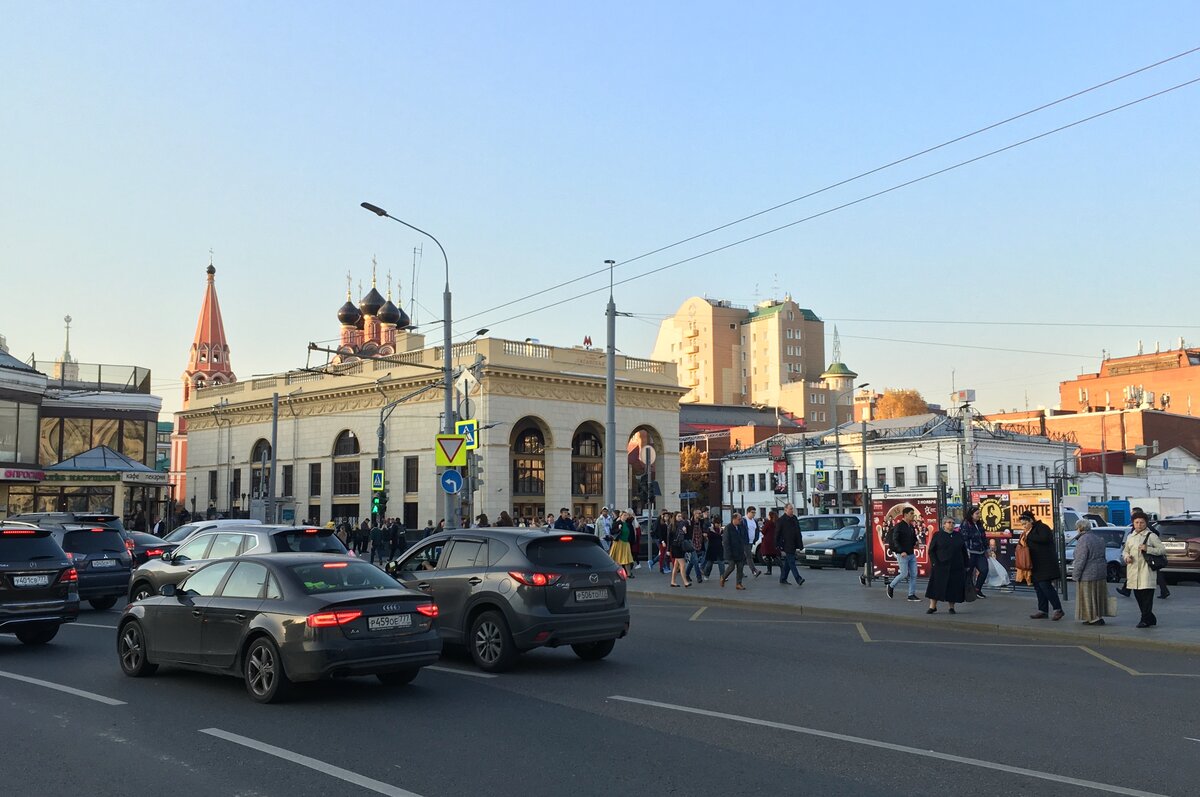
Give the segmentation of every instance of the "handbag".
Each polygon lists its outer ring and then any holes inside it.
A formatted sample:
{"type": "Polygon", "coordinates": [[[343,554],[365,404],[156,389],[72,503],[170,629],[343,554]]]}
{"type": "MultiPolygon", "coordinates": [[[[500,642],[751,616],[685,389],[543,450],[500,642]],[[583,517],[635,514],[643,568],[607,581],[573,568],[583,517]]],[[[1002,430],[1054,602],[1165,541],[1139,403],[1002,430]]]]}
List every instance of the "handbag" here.
{"type": "Polygon", "coordinates": [[[1117,601],[1116,596],[1107,595],[1105,599],[1105,605],[1102,615],[1108,617],[1117,617],[1117,601]]]}
{"type": "Polygon", "coordinates": [[[1032,571],[1033,568],[1031,555],[1028,546],[1023,544],[1018,544],[1016,551],[1015,564],[1017,570],[1032,571]]]}
{"type": "Polygon", "coordinates": [[[695,552],[695,546],[690,536],[683,538],[681,542],[681,550],[686,554],[691,554],[695,552]]]}
{"type": "MultiPolygon", "coordinates": [[[[1167,566],[1167,557],[1162,554],[1153,554],[1147,551],[1143,553],[1144,558],[1151,570],[1156,572],[1163,569],[1167,566]]],[[[1148,541],[1150,534],[1149,531],[1146,536],[1146,540],[1148,541]]]]}

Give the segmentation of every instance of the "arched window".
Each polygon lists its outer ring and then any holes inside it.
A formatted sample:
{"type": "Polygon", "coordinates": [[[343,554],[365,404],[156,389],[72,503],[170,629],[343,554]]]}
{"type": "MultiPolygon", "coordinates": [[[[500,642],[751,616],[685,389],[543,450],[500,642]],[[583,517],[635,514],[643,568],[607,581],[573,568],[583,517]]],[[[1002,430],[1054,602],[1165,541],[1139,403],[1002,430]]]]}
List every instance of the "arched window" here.
{"type": "Polygon", "coordinates": [[[260,463],[264,458],[269,461],[271,457],[271,447],[269,442],[265,439],[259,439],[253,447],[251,455],[251,462],[260,463]]]}
{"type": "Polygon", "coordinates": [[[204,363],[208,361],[208,347],[203,345],[199,349],[198,362],[204,363]]]}
{"type": "Polygon", "coordinates": [[[270,473],[271,447],[269,442],[265,439],[259,439],[252,448],[250,460],[251,492],[252,497],[265,497],[269,489],[270,473]],[[264,470],[267,475],[264,480],[264,470]],[[267,464],[264,469],[264,460],[267,464]]]}
{"type": "Polygon", "coordinates": [[[336,438],[333,453],[333,457],[353,456],[360,453],[360,448],[358,439],[354,433],[349,430],[345,430],[336,438]]]}
{"type": "Polygon", "coordinates": [[[345,430],[336,437],[332,456],[336,459],[333,465],[333,492],[335,496],[354,495],[359,495],[359,482],[360,464],[357,457],[360,452],[358,437],[350,430],[345,430]]]}
{"type": "Polygon", "coordinates": [[[195,379],[195,386],[198,390],[206,387],[205,378],[201,375],[197,375],[195,379]]]}
{"type": "Polygon", "coordinates": [[[589,431],[584,431],[576,434],[573,439],[572,446],[572,456],[579,457],[597,458],[602,456],[602,445],[598,435],[589,431]]]}
{"type": "Polygon", "coordinates": [[[515,496],[527,496],[534,495],[541,496],[545,494],[545,439],[540,429],[534,425],[526,425],[516,432],[512,449],[512,491],[515,496]]]}
{"type": "Polygon", "coordinates": [[[221,351],[218,349],[213,349],[212,354],[212,362],[221,362],[221,351]]]}
{"type": "Polygon", "coordinates": [[[572,494],[576,496],[598,496],[603,494],[603,448],[599,435],[592,430],[583,429],[576,432],[572,441],[572,461],[571,465],[572,481],[572,494]]]}
{"type": "Polygon", "coordinates": [[[513,448],[514,453],[528,455],[544,455],[544,438],[541,432],[535,427],[528,427],[517,436],[516,442],[513,448]]]}

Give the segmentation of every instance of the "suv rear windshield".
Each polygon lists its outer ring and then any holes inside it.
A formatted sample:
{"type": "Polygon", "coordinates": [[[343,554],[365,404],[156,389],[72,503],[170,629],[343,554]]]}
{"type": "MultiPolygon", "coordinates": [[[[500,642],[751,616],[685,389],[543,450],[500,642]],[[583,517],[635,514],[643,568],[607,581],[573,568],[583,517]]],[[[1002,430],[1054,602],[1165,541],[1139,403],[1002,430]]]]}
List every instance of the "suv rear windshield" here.
{"type": "Polygon", "coordinates": [[[373,565],[358,561],[320,562],[293,566],[289,569],[296,575],[306,593],[311,594],[321,594],[333,592],[368,589],[395,589],[399,587],[395,580],[373,565]]]}
{"type": "Polygon", "coordinates": [[[123,531],[124,527],[120,518],[116,515],[96,514],[76,514],[74,517],[75,521],[81,524],[90,524],[99,527],[111,528],[119,531],[123,531]]]}
{"type": "Polygon", "coordinates": [[[48,532],[40,532],[33,534],[11,532],[6,534],[0,530],[0,561],[9,562],[52,558],[57,559],[65,558],[61,549],[48,532]]]}
{"type": "Polygon", "coordinates": [[[535,540],[526,547],[526,555],[535,565],[553,568],[611,569],[615,567],[614,562],[596,541],[585,538],[576,538],[564,539],[554,535],[547,535],[546,539],[535,540]]]}
{"type": "Polygon", "coordinates": [[[89,529],[65,532],[62,548],[67,552],[87,554],[103,552],[115,553],[126,552],[126,547],[121,534],[117,531],[109,529],[98,531],[89,529]]]}
{"type": "Polygon", "coordinates": [[[334,535],[332,530],[323,529],[318,531],[307,531],[301,530],[280,532],[273,535],[275,542],[276,550],[283,552],[320,552],[340,554],[344,554],[348,551],[338,538],[334,535]]]}
{"type": "Polygon", "coordinates": [[[1200,537],[1200,519],[1190,519],[1186,520],[1161,520],[1152,528],[1162,539],[1182,539],[1200,537]]]}

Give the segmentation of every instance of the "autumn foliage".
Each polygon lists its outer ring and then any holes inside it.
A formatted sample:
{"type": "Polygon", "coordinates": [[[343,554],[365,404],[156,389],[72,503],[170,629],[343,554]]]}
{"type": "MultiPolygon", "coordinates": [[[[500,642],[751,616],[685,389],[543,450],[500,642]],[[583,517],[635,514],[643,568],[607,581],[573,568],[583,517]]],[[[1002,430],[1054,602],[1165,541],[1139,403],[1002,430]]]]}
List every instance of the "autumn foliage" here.
{"type": "Polygon", "coordinates": [[[874,417],[878,419],[896,418],[922,414],[928,412],[928,406],[917,390],[888,388],[877,401],[875,409],[874,417]]]}

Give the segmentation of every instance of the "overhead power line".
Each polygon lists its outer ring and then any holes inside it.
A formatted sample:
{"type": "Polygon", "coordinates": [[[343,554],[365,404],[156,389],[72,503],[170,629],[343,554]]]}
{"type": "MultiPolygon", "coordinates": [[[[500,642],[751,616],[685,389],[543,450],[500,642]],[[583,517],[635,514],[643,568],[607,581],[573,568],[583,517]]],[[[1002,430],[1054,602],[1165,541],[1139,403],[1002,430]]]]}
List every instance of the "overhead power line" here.
{"type": "MultiPolygon", "coordinates": [[[[938,144],[791,199],[619,262],[615,267],[620,267],[671,249],[845,185],[952,145],[1108,86],[1200,51],[1200,47],[1195,47],[1115,77],[1044,104],[953,138],[938,144]]],[[[461,318],[461,322],[528,300],[607,272],[608,268],[601,268],[461,318]]]]}

